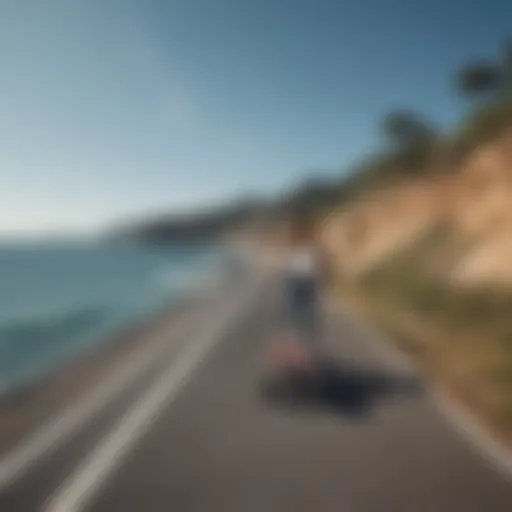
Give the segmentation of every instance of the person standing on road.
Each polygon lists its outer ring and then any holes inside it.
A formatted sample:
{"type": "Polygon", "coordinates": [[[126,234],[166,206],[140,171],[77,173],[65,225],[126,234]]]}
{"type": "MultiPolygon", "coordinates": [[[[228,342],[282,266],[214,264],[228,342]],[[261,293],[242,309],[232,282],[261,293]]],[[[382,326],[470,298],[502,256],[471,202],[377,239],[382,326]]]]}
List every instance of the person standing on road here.
{"type": "Polygon", "coordinates": [[[319,314],[322,283],[325,272],[325,262],[318,238],[318,230],[316,224],[310,216],[300,215],[292,218],[288,250],[284,263],[284,283],[285,301],[289,319],[291,323],[291,327],[298,335],[304,346],[314,350],[318,348],[319,340],[319,314]]]}

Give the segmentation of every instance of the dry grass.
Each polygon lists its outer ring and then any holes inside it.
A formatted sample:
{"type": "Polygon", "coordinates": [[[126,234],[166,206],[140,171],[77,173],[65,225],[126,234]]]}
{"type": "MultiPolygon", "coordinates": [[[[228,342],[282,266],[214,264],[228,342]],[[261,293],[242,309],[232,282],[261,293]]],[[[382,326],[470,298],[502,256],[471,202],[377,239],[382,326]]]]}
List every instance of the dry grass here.
{"type": "Polygon", "coordinates": [[[339,288],[336,295],[347,305],[394,341],[399,349],[409,355],[429,378],[435,380],[483,419],[495,433],[512,446],[512,302],[508,293],[489,290],[458,290],[419,278],[402,286],[393,286],[393,279],[368,286],[357,283],[344,282],[339,288]]]}

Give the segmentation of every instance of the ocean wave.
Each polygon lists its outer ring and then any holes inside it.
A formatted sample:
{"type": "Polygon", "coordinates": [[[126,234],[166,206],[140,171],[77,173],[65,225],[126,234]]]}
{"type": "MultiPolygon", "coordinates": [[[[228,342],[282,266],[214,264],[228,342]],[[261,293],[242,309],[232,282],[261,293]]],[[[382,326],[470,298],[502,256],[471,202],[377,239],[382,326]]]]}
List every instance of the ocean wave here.
{"type": "Polygon", "coordinates": [[[108,317],[108,311],[104,308],[91,306],[54,312],[45,315],[39,314],[11,319],[0,325],[0,371],[11,370],[29,356],[33,359],[41,356],[46,352],[55,349],[57,345],[61,345],[95,328],[108,317]]]}
{"type": "Polygon", "coordinates": [[[17,338],[25,333],[35,331],[39,332],[50,329],[67,327],[78,324],[89,323],[105,313],[105,309],[97,306],[82,306],[80,307],[45,313],[40,312],[12,319],[0,324],[0,338],[15,336],[17,338]]]}
{"type": "Polygon", "coordinates": [[[159,310],[170,302],[193,293],[215,274],[219,258],[218,251],[205,248],[176,247],[161,254],[149,254],[133,248],[103,247],[81,249],[52,247],[48,248],[18,248],[14,258],[11,250],[0,250],[0,270],[3,288],[0,292],[0,391],[11,388],[21,382],[28,381],[104,341],[112,334],[159,310]],[[16,301],[11,300],[15,293],[16,301]]]}
{"type": "Polygon", "coordinates": [[[217,275],[219,265],[218,258],[211,254],[207,254],[200,257],[196,257],[189,265],[180,267],[173,265],[165,265],[156,272],[154,281],[159,288],[165,291],[173,294],[177,294],[193,290],[209,282],[216,273],[217,275]]]}

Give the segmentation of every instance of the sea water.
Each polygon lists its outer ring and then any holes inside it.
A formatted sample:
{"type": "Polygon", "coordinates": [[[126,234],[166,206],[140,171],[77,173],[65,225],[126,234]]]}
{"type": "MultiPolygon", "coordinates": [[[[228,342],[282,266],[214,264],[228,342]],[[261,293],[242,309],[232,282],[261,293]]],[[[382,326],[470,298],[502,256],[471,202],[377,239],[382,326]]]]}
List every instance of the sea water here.
{"type": "Polygon", "coordinates": [[[0,243],[0,393],[33,379],[67,359],[75,356],[107,338],[109,334],[126,327],[181,297],[220,269],[221,250],[210,245],[198,244],[172,244],[153,246],[129,244],[83,243],[48,243],[0,243]]]}

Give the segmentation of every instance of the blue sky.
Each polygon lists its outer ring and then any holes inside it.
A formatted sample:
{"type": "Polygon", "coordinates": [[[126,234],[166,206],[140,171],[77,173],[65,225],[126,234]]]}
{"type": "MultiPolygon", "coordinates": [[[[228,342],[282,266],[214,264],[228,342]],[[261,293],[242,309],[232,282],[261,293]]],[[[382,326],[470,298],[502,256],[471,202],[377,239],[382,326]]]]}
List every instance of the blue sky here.
{"type": "Polygon", "coordinates": [[[263,192],[279,190],[306,173],[323,169],[339,174],[356,159],[377,147],[379,118],[393,107],[414,107],[442,125],[453,123],[465,106],[456,96],[451,81],[456,68],[471,58],[496,56],[502,41],[511,35],[512,5],[502,2],[371,0],[2,0],[0,7],[0,176],[0,233],[16,234],[69,229],[85,230],[141,215],[192,208],[252,191],[263,192]]]}

